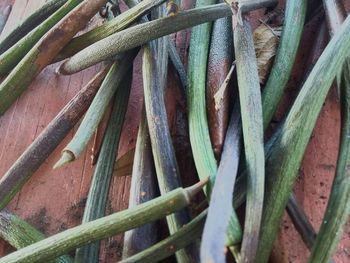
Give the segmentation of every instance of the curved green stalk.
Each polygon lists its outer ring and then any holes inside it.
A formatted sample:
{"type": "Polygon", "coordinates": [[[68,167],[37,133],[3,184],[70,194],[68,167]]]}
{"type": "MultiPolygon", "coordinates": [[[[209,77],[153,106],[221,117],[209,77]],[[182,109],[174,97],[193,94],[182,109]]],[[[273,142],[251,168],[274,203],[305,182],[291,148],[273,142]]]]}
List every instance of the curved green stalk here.
{"type": "MultiPolygon", "coordinates": [[[[54,13],[39,25],[14,44],[13,44],[0,55],[0,76],[4,76],[14,68],[27,54],[35,45],[40,39],[43,36],[53,27],[66,15],[84,0],[70,0],[61,7],[54,13]]],[[[9,44],[4,43],[4,48],[9,44]]],[[[59,4],[62,5],[63,1],[61,0],[59,4]]],[[[17,30],[23,30],[22,28],[17,30]]],[[[27,23],[25,21],[25,26],[27,23]]]]}
{"type": "MultiPolygon", "coordinates": [[[[121,86],[116,92],[112,111],[108,123],[101,148],[88,195],[86,204],[82,221],[83,225],[85,223],[104,216],[107,203],[107,199],[110,187],[110,183],[113,176],[113,172],[116,156],[125,115],[129,99],[132,77],[132,67],[125,76],[121,86]]],[[[98,262],[100,245],[100,242],[96,242],[76,250],[75,262],[90,263],[98,262]]]]}
{"type": "Polygon", "coordinates": [[[266,196],[263,216],[261,236],[257,258],[259,262],[267,262],[287,201],[290,194],[308,142],[315,124],[318,115],[331,85],[334,78],[339,71],[344,62],[350,47],[350,17],[348,17],[340,29],[334,36],[319,59],[303,86],[284,123],[276,139],[271,153],[266,162],[267,183],[266,196]]]}
{"type": "MultiPolygon", "coordinates": [[[[40,241],[46,238],[46,236],[25,221],[20,218],[6,209],[0,210],[0,237],[6,241],[12,246],[17,249],[20,249],[40,241]]],[[[51,263],[71,263],[74,261],[68,256],[62,256],[58,258],[49,262],[51,263]]]]}
{"type": "Polygon", "coordinates": [[[206,181],[202,181],[192,186],[184,189],[180,188],[174,190],[159,197],[130,209],[119,212],[84,224],[67,230],[19,250],[1,258],[0,263],[17,263],[40,262],[44,262],[66,253],[74,249],[95,241],[100,240],[125,231],[153,221],[164,217],[172,213],[180,210],[189,205],[193,196],[200,192],[206,181]]]}
{"type": "MultiPolygon", "coordinates": [[[[152,49],[148,46],[144,46],[143,63],[142,67],[143,73],[143,81],[146,113],[151,141],[153,155],[159,188],[162,195],[181,185],[181,179],[175,154],[171,139],[166,110],[164,102],[164,91],[166,80],[166,73],[162,71],[167,68],[168,54],[166,45],[168,40],[164,38],[164,41],[158,41],[156,49],[152,49]]],[[[172,234],[179,230],[185,224],[189,222],[189,214],[185,210],[167,217],[169,232],[172,234]]],[[[197,256],[195,250],[191,251],[180,250],[176,255],[179,262],[197,262],[197,256]]]]}
{"type": "Polygon", "coordinates": [[[164,17],[145,23],[137,25],[116,33],[97,42],[84,49],[64,62],[61,66],[59,70],[62,74],[72,74],[91,66],[97,63],[112,57],[116,54],[124,51],[147,43],[152,40],[181,30],[187,28],[223,17],[231,15],[232,13],[229,7],[225,4],[219,4],[206,7],[192,9],[187,11],[179,12],[176,16],[164,17]]]}
{"type": "Polygon", "coordinates": [[[137,50],[134,50],[117,56],[114,63],[108,73],[82,121],[78,129],[73,138],[63,150],[61,159],[55,164],[54,169],[62,166],[77,159],[84,150],[97,127],[102,118],[105,111],[115,92],[120,88],[122,80],[131,66],[134,59],[137,54],[137,50]]]}
{"type": "Polygon", "coordinates": [[[124,29],[131,24],[139,19],[143,15],[151,9],[161,4],[167,0],[145,0],[135,5],[126,11],[117,16],[113,19],[95,28],[90,31],[72,39],[68,44],[60,53],[56,59],[56,62],[72,56],[73,55],[92,44],[115,33],[124,29]]]}
{"type": "MultiPolygon", "coordinates": [[[[330,196],[320,229],[310,255],[308,262],[313,263],[319,263],[328,262],[334,252],[341,237],[350,212],[350,173],[348,168],[350,164],[350,140],[349,136],[350,132],[350,59],[348,56],[341,71],[337,77],[337,85],[340,92],[341,108],[341,132],[340,145],[335,177],[333,183],[330,196]]],[[[334,0],[323,0],[325,8],[326,16],[331,35],[336,33],[346,17],[346,13],[345,8],[342,2],[334,0]]]]}
{"type": "Polygon", "coordinates": [[[4,52],[10,48],[19,41],[31,31],[40,24],[44,21],[56,11],[64,4],[69,0],[50,0],[43,5],[37,10],[34,12],[19,25],[8,34],[0,37],[0,54],[4,53],[4,52]]]}
{"type": "Polygon", "coordinates": [[[170,256],[180,249],[184,248],[193,242],[201,236],[202,231],[207,211],[205,210],[199,215],[190,222],[184,226],[179,230],[165,239],[151,247],[142,251],[135,255],[125,259],[119,263],[151,263],[160,261],[170,256]]]}
{"type": "Polygon", "coordinates": [[[206,221],[201,244],[201,260],[204,262],[225,262],[225,255],[224,250],[226,243],[230,244],[240,242],[242,235],[234,236],[226,235],[226,233],[242,233],[238,218],[234,217],[233,208],[229,209],[227,208],[232,206],[233,191],[239,164],[241,147],[241,122],[238,99],[231,115],[231,119],[227,131],[220,163],[218,170],[214,187],[212,192],[206,221]],[[231,229],[239,228],[233,231],[227,231],[228,227],[231,229]],[[220,215],[220,223],[218,223],[218,215],[220,215]]]}
{"type": "Polygon", "coordinates": [[[258,245],[260,226],[263,207],[265,174],[264,163],[265,162],[263,136],[263,131],[262,110],[260,89],[258,72],[252,33],[249,22],[243,17],[243,25],[238,24],[234,31],[234,41],[238,83],[242,120],[245,154],[247,173],[247,197],[246,212],[242,245],[241,254],[242,262],[254,262],[258,245]]]}
{"type": "MultiPolygon", "coordinates": [[[[139,128],[136,144],[134,160],[133,165],[129,201],[129,209],[137,205],[153,199],[157,194],[156,178],[150,139],[145,112],[143,108],[142,119],[139,128]]],[[[123,251],[123,258],[125,259],[150,247],[157,241],[157,230],[155,222],[129,231],[124,234],[123,251]]]]}
{"type": "Polygon", "coordinates": [[[270,72],[270,74],[262,94],[262,102],[263,112],[264,128],[267,128],[274,114],[281,99],[292,70],[303,30],[306,12],[307,1],[303,0],[287,0],[286,2],[285,15],[283,29],[281,38],[274,62],[270,72]]]}

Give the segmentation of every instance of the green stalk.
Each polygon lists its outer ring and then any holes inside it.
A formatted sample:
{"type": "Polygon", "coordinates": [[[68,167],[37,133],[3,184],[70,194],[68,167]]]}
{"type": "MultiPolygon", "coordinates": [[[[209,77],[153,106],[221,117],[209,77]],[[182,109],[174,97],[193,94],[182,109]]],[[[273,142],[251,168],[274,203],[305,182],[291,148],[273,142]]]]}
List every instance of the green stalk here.
{"type": "Polygon", "coordinates": [[[63,148],[61,159],[55,164],[54,169],[62,166],[77,159],[86,147],[89,141],[101,120],[106,109],[116,91],[120,88],[123,79],[129,69],[132,65],[132,63],[138,51],[134,50],[127,53],[118,55],[115,59],[115,61],[108,73],[95,97],[90,106],[74,137],[64,149],[63,148]]]}
{"type": "MultiPolygon", "coordinates": [[[[0,234],[1,238],[8,242],[12,246],[17,249],[20,249],[40,241],[46,238],[46,236],[25,221],[20,218],[6,209],[0,210],[0,234]]],[[[74,261],[68,256],[62,256],[49,262],[52,263],[70,263],[74,261]]]]}
{"type": "MultiPolygon", "coordinates": [[[[143,110],[142,119],[139,128],[136,144],[134,160],[133,165],[129,201],[129,209],[139,204],[149,201],[155,197],[157,188],[156,183],[154,163],[153,161],[150,137],[148,130],[147,121],[144,108],[143,110]]],[[[124,234],[123,251],[123,258],[127,258],[148,248],[157,241],[157,229],[155,224],[151,223],[135,229],[128,231],[124,234]]]]}
{"type": "Polygon", "coordinates": [[[152,40],[181,30],[187,28],[223,17],[231,15],[232,13],[229,7],[225,4],[219,4],[206,7],[196,8],[191,10],[180,12],[175,16],[165,17],[154,20],[146,23],[140,24],[116,33],[93,44],[81,51],[66,61],[60,66],[59,71],[63,74],[72,74],[89,67],[97,63],[112,57],[116,54],[124,51],[147,43],[152,40]]]}
{"type": "Polygon", "coordinates": [[[60,53],[56,61],[59,61],[72,56],[73,55],[92,44],[115,33],[124,29],[137,20],[151,9],[165,2],[167,0],[145,0],[132,7],[126,11],[122,13],[110,21],[106,22],[103,24],[86,33],[72,39],[72,40],[60,53]]]}
{"type": "Polygon", "coordinates": [[[175,233],[171,235],[167,238],[158,243],[151,247],[142,251],[135,255],[125,259],[119,263],[151,263],[160,261],[170,256],[180,249],[184,248],[198,239],[201,235],[207,211],[205,210],[199,215],[175,233]]]}
{"type": "Polygon", "coordinates": [[[307,247],[311,250],[313,246],[315,243],[316,237],[317,235],[313,227],[309,221],[305,213],[302,209],[300,205],[299,205],[295,196],[293,192],[289,198],[288,202],[287,207],[288,214],[292,221],[297,231],[300,235],[307,247]]]}
{"type": "Polygon", "coordinates": [[[303,0],[287,0],[286,3],[284,23],[282,34],[276,55],[271,71],[262,95],[263,116],[264,122],[264,130],[268,127],[271,120],[275,112],[284,92],[292,70],[303,30],[306,12],[307,1],[303,0]]]}
{"type": "Polygon", "coordinates": [[[0,44],[0,66],[0,76],[4,76],[9,72],[21,61],[40,39],[43,36],[53,27],[66,15],[84,0],[52,0],[45,5],[26,20],[5,39],[0,44]],[[54,14],[49,16],[49,12],[54,14]],[[34,27],[37,22],[38,26],[34,27]],[[64,2],[68,2],[65,5],[64,2]],[[58,10],[54,12],[55,9],[58,10]]]}
{"type": "Polygon", "coordinates": [[[258,71],[252,34],[249,22],[243,17],[243,25],[238,24],[234,31],[234,41],[238,83],[241,112],[247,174],[247,197],[246,212],[242,245],[241,252],[242,262],[254,262],[256,257],[263,206],[264,194],[264,185],[265,177],[264,164],[265,158],[264,154],[263,131],[262,110],[260,89],[258,71]]]}
{"type": "Polygon", "coordinates": [[[5,26],[12,9],[12,7],[13,6],[9,5],[4,8],[4,9],[0,11],[0,37],[1,35],[1,34],[5,26]]]}
{"type": "Polygon", "coordinates": [[[266,162],[266,174],[269,174],[267,182],[266,196],[263,216],[261,236],[258,254],[258,262],[267,262],[283,213],[285,207],[304,154],[307,145],[320,110],[335,76],[340,69],[347,55],[350,44],[350,34],[347,33],[350,29],[350,18],[348,17],[342,26],[329,43],[304,84],[276,139],[271,153],[266,162]]]}
{"type": "MultiPolygon", "coordinates": [[[[326,210],[323,220],[308,262],[328,262],[331,257],[334,253],[342,235],[344,228],[349,216],[350,210],[350,174],[348,169],[350,162],[350,140],[349,136],[350,130],[350,58],[347,57],[341,71],[337,77],[337,85],[340,92],[341,108],[341,133],[339,153],[338,158],[336,172],[326,210]]],[[[325,7],[327,22],[332,35],[337,32],[347,15],[343,3],[335,0],[324,0],[323,2],[325,7]]]]}
{"type": "MultiPolygon", "coordinates": [[[[26,89],[37,75],[50,63],[63,47],[75,34],[85,27],[86,24],[90,19],[100,8],[108,0],[98,0],[94,1],[84,1],[76,7],[39,40],[36,44],[7,77],[0,85],[0,115],[2,115],[12,104],[26,89]]],[[[77,0],[71,0],[59,10],[56,12],[60,12],[68,6],[75,6],[77,0]]],[[[0,69],[3,62],[7,62],[0,57],[0,69]]]]}
{"type": "Polygon", "coordinates": [[[233,209],[228,209],[228,207],[232,207],[232,202],[234,185],[238,169],[241,147],[241,121],[238,102],[237,100],[234,110],[231,115],[231,119],[227,131],[221,159],[216,178],[215,184],[212,192],[206,221],[201,244],[201,260],[204,262],[225,262],[225,252],[224,254],[225,242],[233,244],[237,243],[241,241],[242,235],[232,236],[226,235],[228,227],[236,230],[228,232],[240,233],[242,232],[238,218],[234,217],[233,209]],[[218,223],[218,215],[220,215],[220,223],[218,223]]]}
{"type": "Polygon", "coordinates": [[[19,250],[4,257],[0,258],[0,263],[17,263],[40,262],[44,262],[66,253],[74,249],[95,241],[100,240],[125,231],[153,221],[164,217],[172,213],[180,210],[187,206],[195,195],[200,192],[206,181],[202,181],[188,188],[178,188],[162,196],[130,209],[119,212],[78,226],[67,230],[19,250]]]}
{"type": "Polygon", "coordinates": [[[8,34],[0,37],[0,54],[4,53],[4,52],[10,48],[31,31],[39,25],[60,8],[64,4],[68,1],[66,0],[52,0],[48,1],[38,9],[34,12],[19,25],[8,34]]]}
{"type": "MultiPolygon", "coordinates": [[[[95,169],[86,204],[82,221],[83,224],[102,217],[105,215],[105,212],[110,185],[111,180],[113,176],[113,170],[114,166],[121,133],[130,93],[132,76],[132,68],[129,68],[129,72],[125,76],[121,86],[116,92],[112,111],[108,123],[95,169]]],[[[93,263],[98,261],[99,256],[100,242],[96,242],[82,248],[76,249],[75,262],[93,263]]]]}
{"type": "Polygon", "coordinates": [[[342,123],[339,155],[337,163],[336,174],[333,183],[325,214],[323,218],[321,226],[314,245],[312,249],[308,263],[319,263],[328,262],[334,253],[342,236],[345,225],[349,217],[350,209],[350,174],[348,168],[350,164],[350,140],[349,136],[350,130],[350,61],[348,57],[343,65],[343,69],[337,80],[337,83],[340,89],[341,109],[341,123],[342,123]]]}
{"type": "MultiPolygon", "coordinates": [[[[162,195],[180,186],[181,184],[181,179],[171,139],[164,99],[164,90],[166,82],[165,78],[166,74],[162,71],[167,68],[166,63],[168,59],[168,54],[166,46],[168,40],[164,38],[164,41],[158,42],[156,49],[151,50],[150,46],[144,46],[143,61],[143,81],[145,101],[145,105],[147,120],[151,141],[153,155],[160,193],[162,195]],[[157,58],[156,52],[159,54],[157,58]]],[[[189,222],[189,217],[188,212],[184,210],[173,215],[167,217],[167,221],[170,234],[172,234],[179,230],[183,225],[189,222]]],[[[194,247],[192,251],[186,251],[182,250],[178,252],[176,256],[179,262],[198,262],[194,247]]]]}

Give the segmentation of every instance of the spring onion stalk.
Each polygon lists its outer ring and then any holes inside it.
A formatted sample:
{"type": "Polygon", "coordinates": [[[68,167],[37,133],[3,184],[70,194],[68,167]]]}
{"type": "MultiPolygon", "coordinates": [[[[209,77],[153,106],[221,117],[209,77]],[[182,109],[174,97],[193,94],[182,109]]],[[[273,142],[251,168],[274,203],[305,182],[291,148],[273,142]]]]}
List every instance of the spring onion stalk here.
{"type": "Polygon", "coordinates": [[[112,57],[121,52],[147,43],[152,40],[181,30],[187,28],[223,17],[232,15],[232,13],[229,7],[225,4],[219,4],[205,7],[197,8],[191,10],[180,12],[175,16],[165,17],[154,20],[146,23],[140,24],[116,33],[97,42],[79,52],[63,63],[60,67],[60,71],[64,74],[72,74],[86,68],[112,57]]]}
{"type": "MultiPolygon", "coordinates": [[[[12,246],[17,249],[20,249],[40,241],[46,238],[46,236],[25,221],[20,218],[6,209],[0,210],[0,237],[6,241],[12,246]]],[[[62,256],[58,258],[49,262],[51,263],[71,263],[74,261],[68,256],[62,256]]]]}
{"type": "Polygon", "coordinates": [[[242,262],[254,262],[255,260],[258,243],[264,196],[264,184],[265,178],[264,163],[265,159],[264,154],[262,111],[259,79],[253,39],[251,29],[247,20],[243,17],[243,25],[238,24],[234,31],[234,40],[237,74],[242,121],[242,127],[244,140],[245,156],[247,172],[247,195],[246,214],[241,253],[242,262]]]}
{"type": "MultiPolygon", "coordinates": [[[[82,222],[83,224],[102,217],[105,215],[105,212],[110,185],[111,180],[113,176],[113,170],[117,153],[118,146],[128,102],[131,87],[132,73],[132,67],[127,74],[126,74],[121,86],[116,92],[112,111],[108,123],[101,148],[88,195],[84,211],[82,222]]],[[[93,263],[98,261],[99,256],[100,242],[96,242],[76,250],[75,262],[93,263]]]]}
{"type": "Polygon", "coordinates": [[[324,51],[304,84],[284,123],[275,141],[271,154],[266,162],[266,174],[269,174],[267,182],[266,196],[262,224],[264,231],[261,231],[258,254],[257,258],[258,262],[267,262],[284,210],[287,204],[288,197],[291,191],[307,145],[318,115],[334,78],[341,68],[347,55],[350,45],[350,35],[346,33],[350,30],[350,18],[348,17],[338,31],[331,40],[324,51]]]}
{"type": "Polygon", "coordinates": [[[0,37],[1,35],[3,30],[5,26],[12,9],[12,7],[13,6],[9,5],[4,8],[4,9],[0,11],[0,37]]]}
{"type": "MultiPolygon", "coordinates": [[[[143,63],[142,67],[143,71],[143,81],[145,101],[145,105],[147,120],[151,141],[153,155],[158,182],[161,195],[166,193],[181,185],[181,180],[176,159],[174,150],[171,139],[164,100],[164,91],[166,79],[164,78],[165,74],[163,70],[167,68],[166,63],[168,59],[167,46],[167,39],[157,43],[156,49],[152,49],[148,46],[144,46],[143,63]],[[159,60],[155,60],[158,55],[159,60]]],[[[189,222],[189,214],[185,210],[167,217],[169,232],[172,234],[179,230],[185,224],[189,222]]],[[[195,250],[191,251],[179,250],[176,256],[180,262],[197,262],[195,250]]]]}
{"type": "MultiPolygon", "coordinates": [[[[129,202],[129,209],[137,205],[148,201],[154,198],[157,193],[156,178],[154,165],[152,155],[151,145],[145,113],[143,109],[143,114],[138,133],[136,144],[134,160],[133,164],[129,202]]],[[[123,257],[125,259],[150,247],[157,241],[157,229],[155,224],[151,223],[135,229],[128,231],[124,234],[123,257]]]]}
{"type": "Polygon", "coordinates": [[[203,262],[225,262],[225,256],[224,249],[227,241],[230,243],[235,243],[240,241],[243,236],[226,236],[227,230],[228,227],[233,228],[240,227],[233,232],[235,233],[241,233],[240,225],[238,218],[234,218],[233,209],[228,209],[228,207],[232,207],[232,202],[234,185],[238,169],[241,147],[241,123],[238,102],[238,100],[232,113],[230,123],[227,130],[223,151],[214,186],[211,196],[208,212],[201,243],[201,258],[203,262]],[[220,224],[218,224],[218,215],[220,215],[220,224]]]}
{"type": "Polygon", "coordinates": [[[125,259],[119,263],[148,263],[157,262],[165,259],[170,256],[178,250],[183,248],[190,244],[200,237],[202,232],[205,218],[207,211],[205,210],[199,215],[175,233],[171,235],[167,238],[158,243],[151,247],[142,251],[135,255],[125,259]]]}
{"type": "Polygon", "coordinates": [[[5,256],[0,259],[0,263],[17,263],[40,262],[45,262],[91,242],[103,239],[139,226],[164,217],[172,213],[180,210],[190,204],[191,200],[203,187],[207,181],[202,181],[194,185],[185,189],[181,188],[176,189],[164,195],[130,209],[115,213],[111,215],[80,225],[57,234],[5,256]]]}
{"type": "Polygon", "coordinates": [[[131,51],[117,56],[114,63],[103,82],[91,105],[77,131],[73,138],[63,150],[61,158],[55,165],[54,168],[58,168],[77,159],[86,147],[89,141],[101,120],[106,109],[114,94],[120,87],[125,75],[131,66],[134,59],[137,53],[136,49],[131,51]]]}
{"type": "Polygon", "coordinates": [[[292,70],[303,30],[306,12],[307,1],[301,0],[287,0],[286,3],[284,23],[283,27],[282,34],[276,55],[271,71],[262,95],[263,115],[265,129],[267,128],[274,114],[281,99],[292,70]]]}

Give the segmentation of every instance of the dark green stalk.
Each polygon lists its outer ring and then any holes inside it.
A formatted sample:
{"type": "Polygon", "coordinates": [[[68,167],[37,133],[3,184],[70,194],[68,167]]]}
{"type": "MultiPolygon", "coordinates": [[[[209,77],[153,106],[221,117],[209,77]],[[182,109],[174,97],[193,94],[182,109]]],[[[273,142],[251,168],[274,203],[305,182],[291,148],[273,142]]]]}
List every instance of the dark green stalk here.
{"type": "Polygon", "coordinates": [[[295,193],[292,193],[289,198],[287,206],[287,210],[288,214],[292,221],[294,225],[307,247],[311,250],[311,249],[314,244],[316,239],[316,235],[317,235],[313,227],[309,221],[305,213],[302,208],[298,203],[294,194],[295,193]]]}
{"type": "Polygon", "coordinates": [[[0,11],[0,37],[1,35],[1,34],[5,26],[12,9],[12,7],[13,6],[9,5],[4,8],[4,9],[0,11]]]}
{"type": "Polygon", "coordinates": [[[164,217],[172,213],[180,210],[189,205],[193,196],[200,192],[206,181],[202,181],[186,189],[180,188],[176,189],[159,197],[130,209],[119,212],[78,226],[67,230],[19,250],[4,257],[0,258],[0,263],[17,263],[40,262],[44,262],[66,253],[72,250],[92,242],[103,239],[139,226],[164,217]]]}
{"type": "Polygon", "coordinates": [[[243,25],[238,24],[234,31],[234,41],[238,83],[241,111],[246,163],[247,173],[247,197],[246,212],[242,245],[241,252],[242,262],[255,262],[256,254],[258,243],[264,196],[264,184],[265,178],[264,163],[265,159],[264,154],[263,131],[262,110],[260,89],[258,72],[252,33],[249,23],[243,17],[243,25]]]}
{"type": "Polygon", "coordinates": [[[165,17],[154,20],[146,23],[140,24],[116,33],[97,42],[81,51],[69,59],[61,65],[60,70],[61,74],[72,74],[107,59],[112,57],[116,54],[135,47],[145,44],[152,40],[181,30],[187,28],[223,17],[231,15],[232,13],[229,7],[225,4],[207,6],[186,11],[180,12],[175,16],[165,17]]]}
{"type": "Polygon", "coordinates": [[[306,12],[307,1],[303,0],[287,0],[286,2],[285,15],[283,29],[281,38],[273,65],[268,79],[262,95],[263,115],[265,129],[267,128],[274,114],[281,99],[287,83],[289,79],[295,59],[303,30],[306,12]]]}
{"type": "Polygon", "coordinates": [[[24,37],[31,31],[38,26],[43,22],[63,5],[68,1],[66,0],[50,0],[43,5],[37,10],[28,17],[24,21],[8,34],[5,36],[1,36],[0,41],[0,54],[3,53],[14,45],[24,37]]]}
{"type": "MultiPolygon", "coordinates": [[[[113,170],[117,153],[118,146],[129,98],[132,78],[132,68],[129,68],[129,72],[125,76],[121,86],[116,92],[112,111],[108,123],[95,169],[88,196],[82,221],[83,224],[102,217],[105,215],[105,212],[110,185],[111,180],[113,176],[113,170]]],[[[96,242],[82,248],[76,249],[75,262],[90,263],[98,262],[99,256],[100,242],[96,242]]]]}
{"type": "MultiPolygon", "coordinates": [[[[349,216],[350,210],[350,175],[349,171],[350,149],[350,140],[349,136],[350,132],[350,58],[347,57],[341,71],[337,77],[337,85],[340,92],[341,108],[341,133],[339,153],[338,158],[336,172],[326,210],[323,220],[308,262],[328,262],[331,257],[334,253],[342,235],[344,228],[349,216]]],[[[343,3],[336,0],[323,0],[325,8],[327,21],[331,34],[336,34],[347,15],[343,3]]]]}
{"type": "Polygon", "coordinates": [[[136,21],[143,15],[153,8],[165,2],[167,0],[145,0],[131,7],[131,8],[117,16],[113,19],[101,25],[86,33],[74,38],[70,42],[60,53],[56,61],[59,61],[68,58],[92,44],[115,33],[124,29],[136,21]]]}
{"type": "Polygon", "coordinates": [[[99,88],[101,83],[108,71],[109,67],[103,69],[95,75],[89,83],[82,88],[57,115],[23,153],[2,177],[0,180],[0,210],[7,206],[14,196],[21,190],[24,185],[34,173],[48,157],[80,119],[88,108],[99,88]]]}
{"type": "Polygon", "coordinates": [[[319,59],[303,86],[283,125],[275,141],[271,154],[266,162],[266,174],[269,174],[267,182],[266,196],[263,216],[261,236],[258,254],[258,262],[267,262],[276,233],[290,194],[308,142],[310,137],[318,115],[334,78],[344,62],[350,47],[350,35],[347,33],[350,29],[350,18],[347,18],[340,29],[334,36],[319,59]]]}
{"type": "MultiPolygon", "coordinates": [[[[227,209],[232,206],[232,202],[234,185],[236,178],[240,156],[241,146],[241,122],[238,101],[237,102],[231,117],[230,123],[228,127],[222,155],[210,201],[208,212],[201,243],[201,260],[204,262],[225,262],[225,255],[224,250],[226,243],[226,235],[228,226],[235,228],[235,227],[240,226],[238,219],[233,217],[235,214],[232,209],[227,209]],[[220,215],[220,223],[218,223],[218,215],[220,215]]],[[[228,236],[228,243],[234,244],[240,242],[242,236],[228,236]]],[[[234,230],[234,233],[241,233],[241,228],[234,230]]]]}
{"type": "Polygon", "coordinates": [[[73,138],[65,148],[63,149],[61,159],[55,164],[54,169],[62,166],[77,159],[84,150],[101,120],[105,111],[113,96],[120,87],[125,75],[131,66],[138,50],[133,50],[131,51],[117,56],[113,65],[107,75],[86,114],[76,133],[73,138]]]}
{"type": "MultiPolygon", "coordinates": [[[[166,63],[168,59],[168,55],[166,45],[168,40],[158,42],[156,49],[152,49],[148,46],[144,46],[143,65],[143,81],[146,113],[151,141],[153,155],[160,193],[162,195],[180,186],[181,184],[181,178],[179,172],[174,150],[171,139],[164,100],[164,91],[166,79],[163,77],[167,75],[162,71],[167,68],[166,63]]],[[[189,216],[186,211],[182,211],[167,217],[169,232],[172,234],[179,230],[185,224],[189,222],[189,216]]],[[[193,249],[193,253],[182,250],[177,253],[177,259],[181,262],[197,262],[197,255],[193,249]]]]}
{"type": "MultiPolygon", "coordinates": [[[[143,109],[143,114],[138,133],[135,151],[132,174],[129,201],[129,208],[130,208],[153,199],[156,195],[157,190],[154,164],[153,162],[151,144],[145,112],[143,109]]],[[[123,259],[127,258],[148,248],[154,244],[157,240],[157,229],[155,224],[151,223],[135,229],[128,231],[124,234],[123,251],[123,259]]]]}
{"type": "MultiPolygon", "coordinates": [[[[0,210],[0,237],[6,241],[12,246],[17,249],[20,249],[35,243],[46,238],[44,234],[39,231],[25,221],[20,218],[6,209],[0,210]]],[[[51,263],[71,263],[74,261],[68,256],[62,256],[58,258],[49,262],[51,263]]]]}
{"type": "Polygon", "coordinates": [[[180,249],[184,248],[193,242],[201,236],[202,231],[206,214],[206,210],[199,215],[175,233],[171,235],[167,238],[158,243],[151,247],[142,251],[135,255],[125,259],[119,263],[151,263],[160,261],[170,256],[180,249]]]}
{"type": "MultiPolygon", "coordinates": [[[[12,33],[9,37],[5,39],[5,43],[1,42],[3,47],[0,57],[0,76],[4,76],[8,73],[26,56],[28,57],[27,53],[33,48],[40,39],[66,15],[82,2],[84,0],[76,0],[62,1],[64,0],[57,1],[55,0],[48,3],[52,5],[48,8],[52,13],[54,9],[58,9],[54,13],[44,20],[40,15],[41,14],[47,12],[47,7],[44,6],[44,10],[38,10],[40,19],[33,22],[31,17],[28,18],[30,22],[25,21],[23,26],[22,24],[19,29],[15,29],[16,33],[20,34],[23,32],[24,36],[19,38],[12,33]],[[40,24],[34,28],[28,23],[33,23],[35,22],[40,24]],[[62,2],[68,2],[65,4],[62,2]],[[54,8],[51,11],[50,8],[54,8]],[[43,22],[39,22],[41,19],[43,22]],[[14,44],[14,39],[16,40],[14,44]],[[57,8],[61,6],[59,9],[57,8]],[[31,29],[28,27],[32,27],[31,29]]],[[[37,19],[37,15],[35,12],[33,15],[33,20],[37,19]]],[[[61,50],[64,45],[60,47],[61,50]]],[[[60,51],[58,49],[57,53],[60,51]]]]}
{"type": "MultiPolygon", "coordinates": [[[[72,9],[75,5],[76,7],[39,40],[35,45],[25,56],[15,68],[0,85],[0,114],[1,116],[26,89],[37,75],[50,63],[63,47],[75,34],[85,27],[86,23],[91,19],[100,8],[108,0],[83,1],[80,5],[76,6],[78,0],[71,0],[52,16],[56,18],[57,14],[65,13],[72,9]]],[[[3,60],[0,56],[0,69],[7,60],[3,60]]]]}

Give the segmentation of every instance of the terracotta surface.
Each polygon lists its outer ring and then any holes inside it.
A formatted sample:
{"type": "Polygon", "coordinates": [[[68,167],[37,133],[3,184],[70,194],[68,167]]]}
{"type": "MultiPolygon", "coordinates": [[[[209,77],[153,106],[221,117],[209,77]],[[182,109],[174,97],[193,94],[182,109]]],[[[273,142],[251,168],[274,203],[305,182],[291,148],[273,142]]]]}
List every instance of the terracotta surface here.
{"type": "MultiPolygon", "coordinates": [[[[91,159],[91,143],[83,155],[76,162],[54,172],[51,168],[60,156],[60,152],[74,134],[73,130],[45,163],[40,168],[16,197],[9,205],[10,209],[46,234],[50,235],[79,224],[83,212],[84,204],[92,174],[91,159]]],[[[0,177],[59,111],[94,74],[100,68],[97,66],[71,76],[58,76],[54,74],[55,66],[53,65],[44,70],[30,87],[0,120],[0,177]]],[[[323,108],[308,148],[296,186],[297,196],[314,226],[318,230],[326,204],[335,170],[339,136],[339,106],[333,88],[323,108]]],[[[169,120],[180,167],[184,176],[184,184],[189,185],[193,180],[194,169],[193,162],[187,161],[190,157],[187,130],[187,125],[183,118],[183,114],[185,107],[176,77],[170,73],[169,77],[171,84],[167,88],[167,104],[169,112],[169,120]]],[[[137,58],[134,70],[134,83],[129,107],[122,136],[122,141],[119,147],[119,155],[123,154],[134,146],[140,116],[142,101],[142,84],[140,80],[140,57],[137,58]]],[[[278,262],[306,262],[308,252],[286,215],[282,225],[279,245],[281,258],[278,262]]],[[[315,22],[307,27],[294,71],[281,110],[286,109],[299,89],[308,56],[317,27],[321,23],[315,22]]],[[[14,4],[12,12],[4,32],[5,34],[18,23],[42,4],[45,0],[1,0],[0,9],[10,3],[14,4]]],[[[108,213],[118,211],[127,207],[130,178],[113,178],[108,204],[108,213]]],[[[122,235],[105,240],[100,262],[115,262],[120,256],[122,244],[122,235]]],[[[336,262],[350,262],[350,225],[348,225],[335,257],[336,262]]],[[[186,31],[176,34],[176,43],[181,56],[185,61],[189,37],[186,31]]],[[[13,249],[0,239],[0,256],[9,252],[13,249]]],[[[185,1],[185,8],[193,6],[192,1],[185,1]]],[[[280,120],[281,114],[276,117],[276,121],[280,120]]],[[[262,12],[255,12],[256,17],[262,12]]],[[[350,5],[350,0],[345,1],[350,5]]],[[[257,21],[253,19],[255,26],[257,21]]]]}

